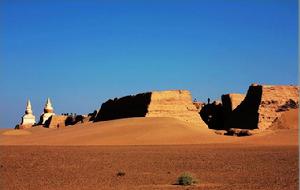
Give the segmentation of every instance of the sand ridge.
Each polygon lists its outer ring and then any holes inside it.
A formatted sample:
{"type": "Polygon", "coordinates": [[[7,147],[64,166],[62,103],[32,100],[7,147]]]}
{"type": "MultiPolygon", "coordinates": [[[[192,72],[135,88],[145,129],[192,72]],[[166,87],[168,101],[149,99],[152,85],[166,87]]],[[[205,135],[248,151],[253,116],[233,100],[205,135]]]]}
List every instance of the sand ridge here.
{"type": "Polygon", "coordinates": [[[33,133],[27,130],[15,130],[11,129],[13,130],[7,130],[1,133],[1,135],[12,136],[27,135],[29,135],[33,133]]]}
{"type": "MultiPolygon", "coordinates": [[[[22,130],[24,133],[28,133],[28,135],[8,135],[5,133],[13,133],[5,131],[0,134],[0,145],[162,145],[207,144],[229,143],[256,144],[262,144],[269,145],[273,144],[294,145],[298,145],[298,129],[288,130],[265,131],[260,134],[248,137],[236,137],[220,135],[215,134],[213,130],[199,127],[189,127],[185,122],[172,118],[162,118],[150,117],[148,118],[132,118],[90,123],[79,124],[69,127],[58,129],[53,129],[38,127],[22,130]]],[[[14,132],[19,134],[19,129],[14,132]]]]}

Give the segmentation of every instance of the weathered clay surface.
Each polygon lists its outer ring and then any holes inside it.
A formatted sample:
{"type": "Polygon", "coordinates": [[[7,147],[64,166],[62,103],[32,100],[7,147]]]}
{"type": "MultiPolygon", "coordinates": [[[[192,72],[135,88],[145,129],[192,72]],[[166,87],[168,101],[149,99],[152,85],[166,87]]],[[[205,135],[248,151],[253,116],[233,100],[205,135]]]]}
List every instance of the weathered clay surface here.
{"type": "Polygon", "coordinates": [[[46,127],[51,128],[58,128],[65,127],[65,122],[68,116],[60,115],[54,115],[50,117],[48,121],[50,122],[46,122],[46,127]]]}
{"type": "Polygon", "coordinates": [[[273,123],[275,119],[279,118],[284,112],[289,110],[290,109],[294,109],[298,107],[299,101],[298,87],[294,86],[262,86],[262,94],[261,103],[259,107],[258,114],[259,112],[259,119],[258,128],[265,129],[269,127],[273,123]]]}
{"type": "Polygon", "coordinates": [[[233,93],[231,94],[226,94],[222,95],[221,100],[222,98],[222,103],[224,111],[225,110],[232,111],[244,100],[245,96],[244,94],[239,94],[233,93]]]}
{"type": "Polygon", "coordinates": [[[200,102],[196,101],[198,102],[193,102],[194,106],[197,108],[198,114],[201,110],[205,105],[205,103],[204,102],[200,102]]]}
{"type": "Polygon", "coordinates": [[[169,91],[157,91],[144,93],[133,96],[128,96],[113,100],[109,100],[102,105],[100,110],[95,120],[96,121],[100,121],[114,119],[133,117],[170,117],[175,118],[188,123],[193,126],[201,126],[206,127],[206,125],[201,119],[195,106],[192,101],[192,97],[189,91],[185,90],[171,90],[169,91]]]}
{"type": "Polygon", "coordinates": [[[146,115],[146,117],[171,117],[184,121],[193,125],[200,126],[205,126],[207,125],[203,122],[198,113],[198,110],[192,102],[192,97],[190,92],[186,90],[174,90],[170,91],[166,91],[152,92],[151,99],[151,101],[148,107],[148,111],[146,115]]]}
{"type": "Polygon", "coordinates": [[[272,123],[284,113],[284,112],[298,107],[299,102],[298,98],[299,94],[298,95],[299,88],[296,86],[286,86],[264,85],[251,85],[244,100],[239,106],[235,109],[227,120],[225,124],[227,128],[232,128],[261,129],[265,129],[272,125],[272,123]]]}

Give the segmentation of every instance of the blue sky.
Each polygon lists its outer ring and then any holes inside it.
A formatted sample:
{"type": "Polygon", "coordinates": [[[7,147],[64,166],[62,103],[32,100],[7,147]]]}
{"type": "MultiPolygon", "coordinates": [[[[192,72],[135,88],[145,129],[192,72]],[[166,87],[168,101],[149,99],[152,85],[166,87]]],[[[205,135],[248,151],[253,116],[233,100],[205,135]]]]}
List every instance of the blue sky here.
{"type": "Polygon", "coordinates": [[[294,0],[147,0],[114,1],[106,0],[76,0],[72,1],[44,0],[1,0],[0,5],[0,76],[1,86],[0,127],[13,127],[19,122],[24,112],[27,98],[31,99],[34,113],[38,120],[47,97],[52,99],[55,110],[58,114],[65,112],[87,113],[99,108],[104,101],[111,98],[153,90],[190,89],[195,99],[206,101],[208,97],[218,100],[223,93],[245,93],[252,82],[268,84],[297,84],[298,1],[294,0]]]}

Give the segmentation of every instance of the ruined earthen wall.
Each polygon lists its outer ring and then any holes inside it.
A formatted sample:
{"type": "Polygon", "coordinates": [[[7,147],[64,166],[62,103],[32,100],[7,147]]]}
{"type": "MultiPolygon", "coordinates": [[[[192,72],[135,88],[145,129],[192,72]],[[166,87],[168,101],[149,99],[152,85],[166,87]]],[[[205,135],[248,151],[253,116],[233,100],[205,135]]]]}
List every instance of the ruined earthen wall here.
{"type": "Polygon", "coordinates": [[[58,115],[53,115],[53,117],[52,115],[50,119],[49,117],[49,122],[46,123],[46,127],[51,128],[65,127],[65,122],[68,116],[58,115]]]}
{"type": "Polygon", "coordinates": [[[230,112],[234,110],[237,106],[241,104],[241,102],[245,99],[245,95],[243,94],[235,94],[231,93],[233,94],[228,94],[222,95],[221,100],[222,98],[222,101],[223,109],[230,112]]]}
{"type": "Polygon", "coordinates": [[[205,105],[205,103],[203,102],[193,102],[193,104],[197,109],[198,114],[205,105]]]}
{"type": "Polygon", "coordinates": [[[190,92],[186,90],[171,90],[173,91],[168,91],[152,92],[151,99],[151,101],[148,107],[148,111],[146,115],[146,117],[172,117],[196,126],[206,126],[206,125],[202,120],[199,115],[198,110],[192,101],[192,97],[190,92]]]}
{"type": "Polygon", "coordinates": [[[275,119],[279,118],[286,110],[280,109],[282,108],[286,106],[287,106],[288,109],[290,103],[288,102],[294,102],[298,105],[299,101],[298,87],[294,86],[274,86],[268,85],[270,86],[264,85],[266,86],[262,86],[262,96],[260,105],[258,111],[259,115],[258,128],[263,129],[265,129],[269,127],[273,123],[275,119]]]}
{"type": "Polygon", "coordinates": [[[298,87],[294,86],[286,86],[264,85],[251,85],[244,100],[230,115],[226,120],[225,123],[226,128],[233,128],[256,129],[265,129],[269,127],[277,117],[278,119],[284,111],[294,107],[298,107],[298,87]]]}
{"type": "Polygon", "coordinates": [[[160,91],[144,93],[133,96],[128,96],[107,101],[108,102],[103,103],[99,112],[96,117],[95,121],[103,121],[107,120],[124,118],[135,117],[172,117],[188,123],[192,125],[201,126],[207,126],[201,119],[195,106],[192,102],[192,97],[189,91],[183,90],[172,90],[170,91],[160,91]]]}
{"type": "Polygon", "coordinates": [[[138,95],[131,96],[127,96],[120,98],[116,98],[112,101],[111,99],[104,103],[102,105],[94,121],[103,121],[117,119],[123,118],[138,117],[145,117],[145,116],[147,112],[148,105],[150,104],[151,98],[151,94],[149,91],[148,93],[136,94],[138,95]]]}

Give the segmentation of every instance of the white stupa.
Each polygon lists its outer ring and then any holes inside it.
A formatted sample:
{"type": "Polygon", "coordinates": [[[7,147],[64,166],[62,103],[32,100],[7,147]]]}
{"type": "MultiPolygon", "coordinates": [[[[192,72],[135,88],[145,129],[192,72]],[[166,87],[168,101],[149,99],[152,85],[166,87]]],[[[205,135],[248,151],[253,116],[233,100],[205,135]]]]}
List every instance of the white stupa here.
{"type": "Polygon", "coordinates": [[[34,125],[36,122],[34,114],[33,116],[32,108],[30,100],[28,100],[27,103],[25,114],[26,115],[23,115],[21,123],[21,125],[34,125]]]}
{"type": "Polygon", "coordinates": [[[53,115],[55,115],[54,110],[51,103],[50,98],[48,98],[45,105],[44,112],[41,116],[40,118],[40,122],[38,123],[42,124],[46,124],[44,123],[53,115]]]}

